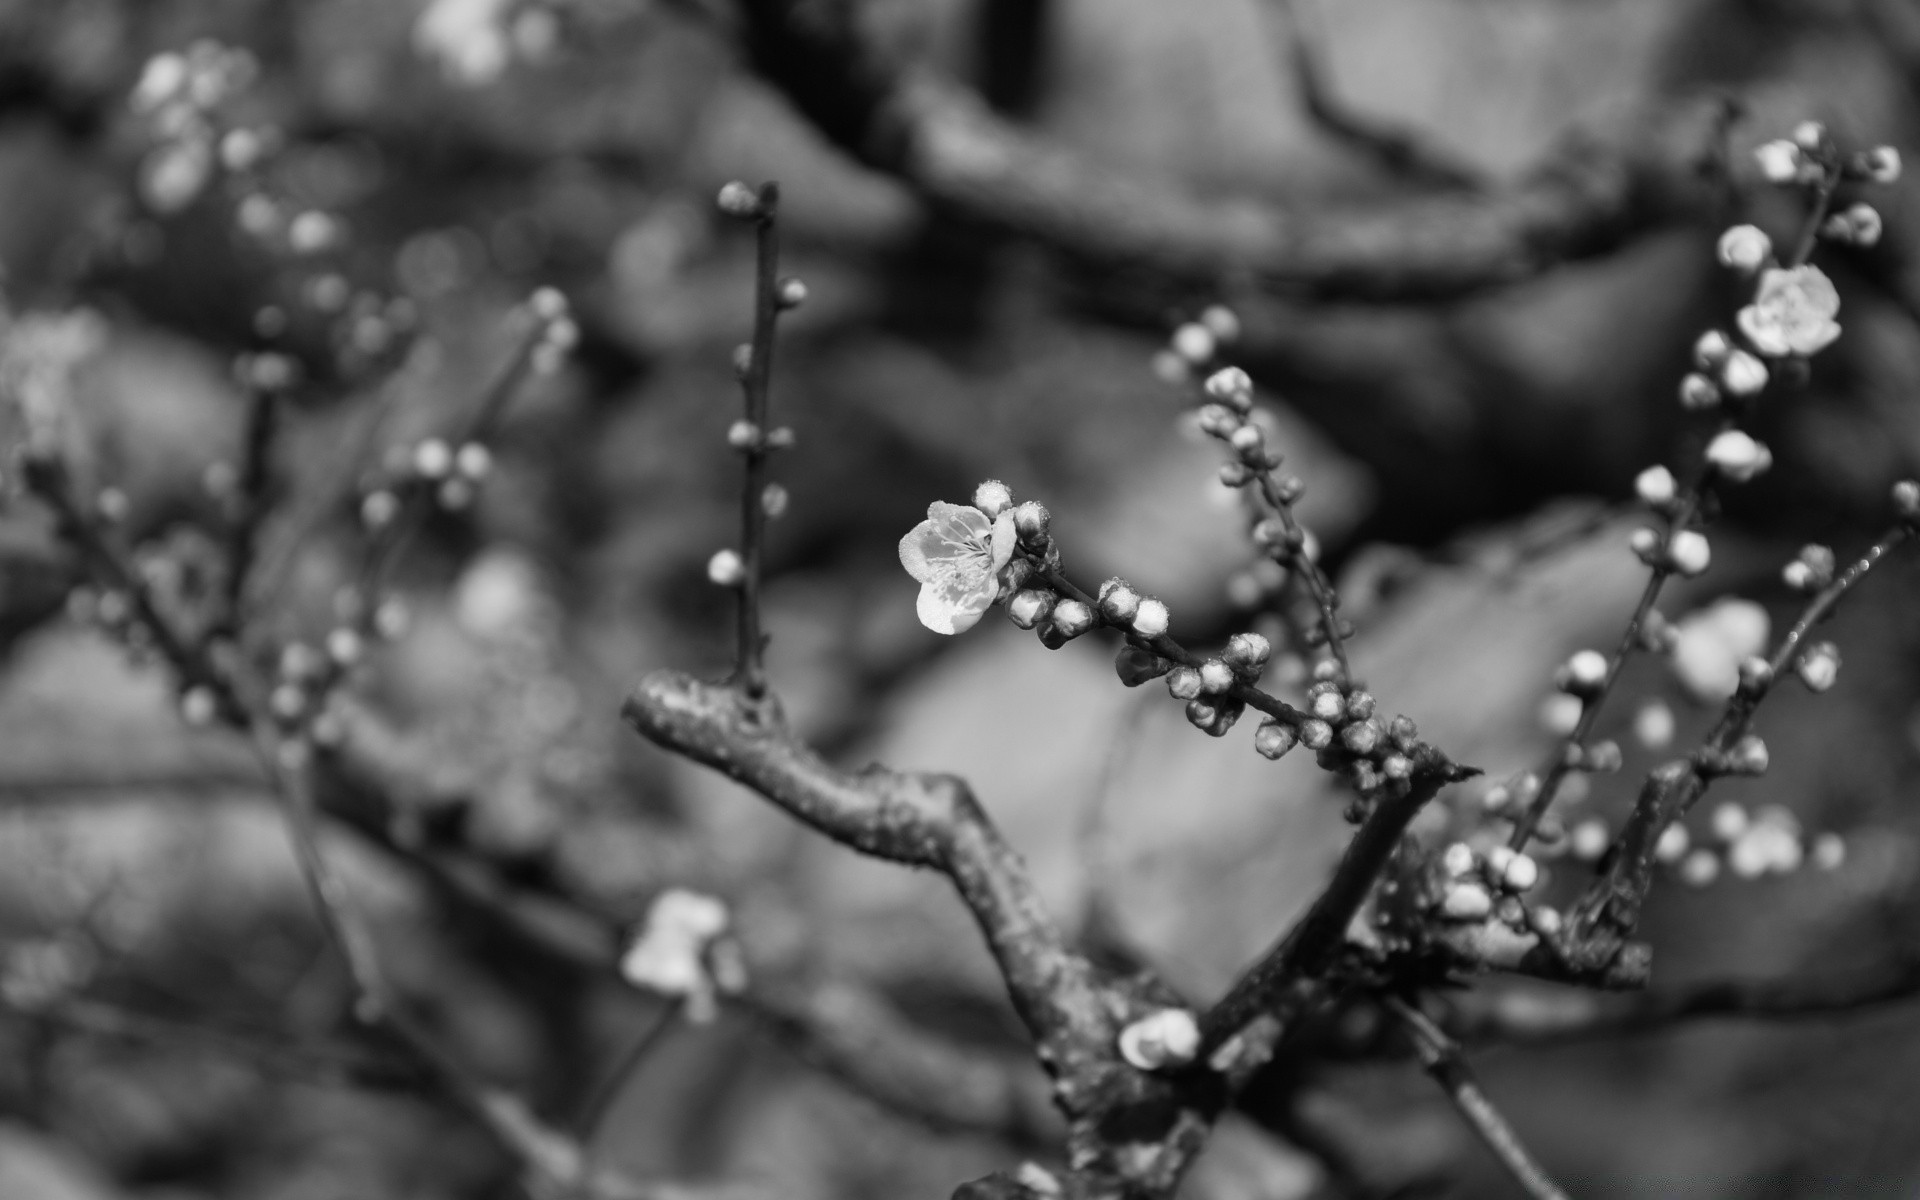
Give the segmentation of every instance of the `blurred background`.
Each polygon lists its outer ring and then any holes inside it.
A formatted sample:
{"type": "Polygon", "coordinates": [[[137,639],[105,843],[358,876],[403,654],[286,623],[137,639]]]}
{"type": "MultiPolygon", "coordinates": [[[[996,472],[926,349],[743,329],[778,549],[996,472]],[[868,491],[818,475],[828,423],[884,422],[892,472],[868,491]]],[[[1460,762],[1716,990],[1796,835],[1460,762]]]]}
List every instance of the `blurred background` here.
{"type": "MultiPolygon", "coordinates": [[[[1749,149],[1816,118],[1854,147],[1920,140],[1920,12],[1896,0],[907,0],[787,5],[607,0],[0,0],[0,239],[9,369],[59,393],[80,477],[125,498],[124,527],[176,587],[210,556],[208,477],[239,456],[248,407],[235,356],[271,347],[300,368],[278,432],[259,636],[318,644],[358,563],[356,437],[379,456],[456,423],[509,361],[527,295],[549,285],[571,298],[579,345],[512,397],[478,495],[426,524],[394,582],[411,620],[358,669],[352,704],[380,729],[376,755],[416,785],[330,840],[407,999],[468,1062],[634,1173],[793,1198],[921,1197],[1057,1147],[1017,1025],[970,922],[941,879],[855,859],[713,774],[657,753],[618,722],[619,698],[648,669],[727,670],[732,609],[704,572],[738,522],[731,351],[751,325],[752,235],[711,203],[728,179],[781,182],[784,264],[810,297],[782,326],[772,405],[799,442],[775,467],[792,500],[769,545],[770,674],[793,720],[831,757],[964,773],[1026,858],[1057,915],[1207,1002],[1301,910],[1348,836],[1338,795],[1308,766],[1195,735],[1169,702],[1123,689],[1091,639],[1050,654],[997,617],[952,640],[922,629],[894,547],[934,499],[961,502],[988,476],[1047,504],[1077,580],[1121,573],[1169,602],[1180,636],[1204,642],[1259,623],[1241,522],[1154,357],[1175,324],[1225,302],[1243,327],[1228,356],[1252,371],[1356,625],[1356,668],[1387,708],[1496,781],[1540,757],[1552,668],[1580,646],[1611,646],[1644,578],[1624,543],[1634,474],[1693,452],[1674,394],[1695,336],[1728,320],[1745,286],[1714,262],[1714,238],[1735,219],[1790,239],[1799,212],[1757,179],[1749,149]],[[957,89],[1010,126],[1131,186],[1389,222],[1506,195],[1552,171],[1665,154],[1692,200],[1636,207],[1503,283],[1393,295],[1362,282],[1289,287],[1250,270],[1170,271],[989,221],[829,119],[871,64],[778,58],[757,22],[782,6],[847,29],[888,69],[957,89]],[[704,1026],[671,1021],[630,1076],[618,1063],[669,1011],[614,972],[619,936],[670,886],[724,897],[748,958],[751,998],[704,1026]],[[1010,1098],[972,1128],[880,1101],[820,1043],[829,1026],[857,1060],[865,1034],[958,1048],[1010,1098]],[[130,97],[164,52],[228,72],[209,113],[260,138],[257,157],[207,146],[130,97]],[[1710,97],[1736,104],[1699,166],[1664,149],[1661,115],[1710,97]],[[526,929],[483,919],[474,893],[511,896],[526,929]]],[[[16,495],[0,509],[0,1182],[5,1200],[512,1196],[499,1154],[353,1026],[350,985],[314,920],[279,818],[239,740],[188,726],[168,671],[104,632],[44,509],[16,495]]],[[[1708,1023],[1592,1044],[1480,1052],[1488,1089],[1558,1178],[1580,1197],[1920,1194],[1920,1022],[1897,1005],[1817,1023],[1708,1023]]],[[[1845,867],[1658,890],[1647,920],[1658,988],[1720,978],[1810,978],[1915,955],[1920,571],[1897,562],[1830,626],[1847,666],[1826,696],[1785,688],[1760,718],[1775,767],[1724,794],[1847,836],[1845,867]]],[[[1728,505],[1709,576],[1671,595],[1669,616],[1736,595],[1783,627],[1795,607],[1778,568],[1809,540],[1859,549],[1884,525],[1886,486],[1920,458],[1920,194],[1907,183],[1874,194],[1888,230],[1879,247],[1821,253],[1841,292],[1843,338],[1758,418],[1778,465],[1728,505]]],[[[1183,1194],[1203,1200],[1358,1194],[1494,1196],[1511,1187],[1413,1064],[1302,1056],[1229,1118],[1183,1194]]],[[[1565,822],[1620,817],[1659,748],[1631,735],[1649,703],[1672,712],[1682,748],[1713,719],[1696,675],[1640,660],[1600,730],[1627,746],[1627,769],[1572,800],[1565,822]]]]}

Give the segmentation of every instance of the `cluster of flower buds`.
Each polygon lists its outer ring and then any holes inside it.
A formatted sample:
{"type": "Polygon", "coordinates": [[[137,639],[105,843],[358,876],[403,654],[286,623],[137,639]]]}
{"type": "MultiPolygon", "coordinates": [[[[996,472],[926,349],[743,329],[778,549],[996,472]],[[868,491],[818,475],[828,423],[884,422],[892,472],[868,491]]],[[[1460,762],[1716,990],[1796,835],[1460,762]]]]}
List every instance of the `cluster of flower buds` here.
{"type": "Polygon", "coordinates": [[[258,73],[258,63],[249,52],[202,39],[182,53],[166,52],[148,60],[130,98],[133,110],[149,119],[159,139],[140,168],[140,194],[150,208],[165,215],[183,210],[203,193],[219,164],[242,170],[252,167],[261,149],[247,139],[222,138],[215,117],[216,109],[251,83],[258,73]]]}
{"type": "Polygon", "coordinates": [[[1153,360],[1154,373],[1169,385],[1186,383],[1196,371],[1204,369],[1213,362],[1221,346],[1236,341],[1240,333],[1240,323],[1236,315],[1225,306],[1215,305],[1207,308],[1194,320],[1182,323],[1175,328],[1166,347],[1156,353],[1153,360]]]}
{"type": "Polygon", "coordinates": [[[389,527],[399,517],[403,506],[402,489],[422,489],[441,507],[449,511],[460,511],[471,505],[478,487],[492,471],[492,456],[485,444],[467,441],[456,448],[443,439],[431,436],[409,447],[397,446],[389,453],[388,467],[394,478],[390,484],[368,491],[360,502],[360,517],[364,527],[375,534],[389,527]]]}
{"type": "Polygon", "coordinates": [[[579,340],[579,327],[572,317],[569,302],[563,293],[553,287],[542,287],[533,294],[529,303],[532,312],[539,324],[539,337],[529,351],[529,366],[535,374],[545,376],[556,375],[579,340]]]}
{"type": "Polygon", "coordinates": [[[732,917],[725,903],[711,896],[676,888],[661,892],[650,905],[646,918],[623,955],[620,968],[623,978],[632,986],[680,1001],[688,1021],[698,1024],[710,1022],[717,1014],[719,996],[740,994],[747,985],[745,957],[738,942],[730,934],[732,917]]]}
{"type": "Polygon", "coordinates": [[[345,737],[345,727],[339,712],[330,704],[335,687],[365,658],[365,640],[360,630],[345,623],[330,630],[318,649],[302,641],[291,641],[281,648],[267,700],[268,711],[285,732],[304,731],[317,746],[337,747],[345,737]]]}
{"type": "Polygon", "coordinates": [[[1466,842],[1453,842],[1438,859],[1438,882],[1431,907],[1442,920],[1458,923],[1481,923],[1493,919],[1520,933],[1544,927],[1548,932],[1558,928],[1560,918],[1556,911],[1540,906],[1529,909],[1521,897],[1541,886],[1546,876],[1535,857],[1498,844],[1481,854],[1466,842]]]}
{"type": "Polygon", "coordinates": [[[1656,569],[1672,571],[1685,577],[1695,577],[1705,572],[1711,562],[1711,546],[1704,533],[1695,529],[1676,529],[1663,538],[1657,529],[1642,528],[1631,534],[1629,546],[1643,563],[1656,569]]]}
{"type": "Polygon", "coordinates": [[[1771,375],[1765,363],[1751,351],[1734,345],[1728,335],[1719,330],[1709,330],[1696,341],[1693,353],[1694,370],[1683,377],[1679,390],[1681,406],[1691,412],[1716,408],[1725,396],[1750,397],[1765,389],[1771,375]]]}
{"type": "Polygon", "coordinates": [[[552,0],[532,0],[521,4],[475,3],[470,0],[434,0],[422,7],[411,32],[416,51],[437,62],[448,81],[474,87],[496,81],[516,59],[533,63],[547,60],[559,46],[562,30],[559,12],[552,0]]]}
{"type": "Polygon", "coordinates": [[[1830,831],[1809,836],[1791,811],[1779,805],[1766,806],[1753,813],[1734,801],[1717,805],[1710,819],[1711,844],[1695,845],[1686,828],[1676,823],[1664,830],[1656,847],[1656,860],[1690,886],[1701,887],[1713,883],[1725,870],[1740,879],[1751,880],[1772,874],[1791,874],[1808,863],[1824,871],[1843,866],[1846,856],[1845,840],[1830,831]]]}
{"type": "Polygon", "coordinates": [[[1761,174],[1768,182],[1784,186],[1813,186],[1840,180],[1887,184],[1897,181],[1902,172],[1899,151],[1888,145],[1857,152],[1843,153],[1823,125],[1814,121],[1806,121],[1797,126],[1791,138],[1771,141],[1756,148],[1755,155],[1761,174]]]}

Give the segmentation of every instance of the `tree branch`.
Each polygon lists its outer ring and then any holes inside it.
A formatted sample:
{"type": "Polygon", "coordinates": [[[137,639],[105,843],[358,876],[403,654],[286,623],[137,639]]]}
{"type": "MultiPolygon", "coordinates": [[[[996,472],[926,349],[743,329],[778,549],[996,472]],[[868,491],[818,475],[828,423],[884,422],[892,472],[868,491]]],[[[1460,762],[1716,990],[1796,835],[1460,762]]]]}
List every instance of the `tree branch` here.
{"type": "Polygon", "coordinates": [[[1485,1095],[1457,1043],[1414,1005],[1397,997],[1387,997],[1385,1006],[1401,1021],[1411,1035],[1420,1061],[1490,1150],[1528,1195],[1539,1200],[1566,1200],[1566,1195],[1527,1151],[1509,1124],[1485,1095]]]}
{"type": "Polygon", "coordinates": [[[870,166],[901,178],[935,205],[965,218],[1020,234],[1099,266],[1141,268],[1190,286],[1214,288],[1231,279],[1287,294],[1376,301],[1437,300],[1524,280],[1567,261],[1608,253],[1651,227],[1705,210],[1711,198],[1704,171],[1729,110],[1722,100],[1651,104],[1591,131],[1570,133],[1544,161],[1516,182],[1481,195],[1437,194],[1372,204],[1287,206],[1250,198],[1200,196],[1159,181],[1112,171],[1001,119],[965,90],[884,60],[863,38],[851,6],[804,4],[791,0],[745,0],[742,6],[752,61],[829,138],[870,166]]]}

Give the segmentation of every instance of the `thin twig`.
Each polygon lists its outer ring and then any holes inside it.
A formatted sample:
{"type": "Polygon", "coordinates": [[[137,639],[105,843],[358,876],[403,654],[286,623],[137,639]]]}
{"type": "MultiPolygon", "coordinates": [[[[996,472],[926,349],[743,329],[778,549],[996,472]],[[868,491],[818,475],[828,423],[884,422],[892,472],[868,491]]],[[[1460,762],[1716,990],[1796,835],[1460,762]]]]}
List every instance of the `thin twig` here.
{"type": "Polygon", "coordinates": [[[744,416],[752,435],[741,449],[745,462],[741,504],[741,553],[744,572],[737,600],[737,676],[749,699],[757,701],[765,695],[764,640],[759,616],[767,516],[765,498],[769,457],[768,419],[775,326],[781,307],[778,274],[778,183],[768,182],[759,187],[755,214],[756,262],[753,335],[742,379],[744,416]]]}
{"type": "Polygon", "coordinates": [[[1566,1200],[1566,1195],[1529,1153],[1507,1121],[1486,1096],[1457,1043],[1412,1004],[1396,996],[1385,997],[1385,1006],[1406,1026],[1424,1068],[1434,1078],[1489,1149],[1531,1198],[1538,1200],[1566,1200]]]}
{"type": "Polygon", "coordinates": [[[681,1002],[666,1004],[595,1087],[583,1106],[579,1126],[581,1143],[590,1146],[614,1102],[640,1069],[665,1042],[678,1025],[685,1009],[681,1002]]]}
{"type": "MultiPolygon", "coordinates": [[[[1716,477],[1709,464],[1699,460],[1690,466],[1686,481],[1668,515],[1664,537],[1650,567],[1649,580],[1608,663],[1600,687],[1584,699],[1581,714],[1573,729],[1559,741],[1538,769],[1539,789],[1512,829],[1507,845],[1514,850],[1524,849],[1555,800],[1561,784],[1574,768],[1576,751],[1588,740],[1630,654],[1641,645],[1642,631],[1662,591],[1676,572],[1666,555],[1676,533],[1699,524],[1713,494],[1716,477]]],[[[1819,229],[1830,208],[1836,181],[1823,175],[1795,242],[1795,249],[1785,265],[1790,268],[1804,264],[1813,252],[1819,229]]],[[[1723,416],[1716,424],[1715,434],[1738,427],[1732,416],[1723,416]]]]}
{"type": "Polygon", "coordinates": [[[1570,924],[1567,946],[1576,956],[1598,961],[1609,944],[1633,929],[1652,880],[1655,849],[1662,831],[1696,804],[1717,774],[1724,773],[1726,756],[1749,730],[1755,713],[1781,677],[1799,660],[1808,632],[1885,557],[1914,536],[1914,527],[1903,522],[1889,531],[1812,598],[1767,661],[1769,669],[1762,675],[1745,678],[1699,749],[1687,760],[1668,763],[1652,771],[1635,806],[1602,863],[1602,872],[1581,899],[1570,924]]]}

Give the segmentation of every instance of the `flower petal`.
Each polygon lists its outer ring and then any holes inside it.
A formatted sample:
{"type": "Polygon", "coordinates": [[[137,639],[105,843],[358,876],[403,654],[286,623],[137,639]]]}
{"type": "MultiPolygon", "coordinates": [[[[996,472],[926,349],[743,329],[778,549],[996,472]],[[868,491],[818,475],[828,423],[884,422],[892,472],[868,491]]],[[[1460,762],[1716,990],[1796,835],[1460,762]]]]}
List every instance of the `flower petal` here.
{"type": "Polygon", "coordinates": [[[974,508],[936,501],[928,507],[928,519],[913,528],[898,544],[901,564],[913,578],[923,583],[937,575],[937,564],[970,558],[985,558],[987,552],[986,539],[990,525],[984,514],[974,508]]]}
{"type": "Polygon", "coordinates": [[[917,597],[916,612],[922,624],[932,631],[945,635],[954,635],[970,629],[991,606],[997,586],[989,582],[987,587],[965,587],[960,580],[942,580],[925,583],[917,597]]]}
{"type": "Polygon", "coordinates": [[[1776,315],[1755,305],[1748,305],[1739,310],[1735,320],[1742,333],[1759,353],[1772,357],[1780,357],[1790,353],[1792,349],[1776,315]]]}
{"type": "Polygon", "coordinates": [[[993,522],[990,536],[991,572],[997,575],[1010,561],[1016,547],[1018,535],[1011,509],[1001,513],[993,522]]]}

